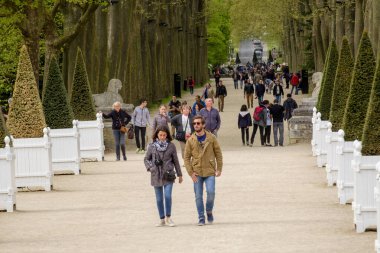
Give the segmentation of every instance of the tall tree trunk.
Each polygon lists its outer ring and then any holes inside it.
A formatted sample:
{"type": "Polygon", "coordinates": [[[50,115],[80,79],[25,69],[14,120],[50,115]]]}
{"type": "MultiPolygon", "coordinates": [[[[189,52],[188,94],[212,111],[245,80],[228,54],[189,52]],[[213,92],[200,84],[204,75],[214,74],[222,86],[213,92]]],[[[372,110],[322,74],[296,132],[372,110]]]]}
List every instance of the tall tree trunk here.
{"type": "Polygon", "coordinates": [[[355,56],[358,50],[359,44],[363,31],[364,24],[363,11],[363,0],[356,0],[355,9],[355,22],[354,41],[354,48],[355,56]]]}

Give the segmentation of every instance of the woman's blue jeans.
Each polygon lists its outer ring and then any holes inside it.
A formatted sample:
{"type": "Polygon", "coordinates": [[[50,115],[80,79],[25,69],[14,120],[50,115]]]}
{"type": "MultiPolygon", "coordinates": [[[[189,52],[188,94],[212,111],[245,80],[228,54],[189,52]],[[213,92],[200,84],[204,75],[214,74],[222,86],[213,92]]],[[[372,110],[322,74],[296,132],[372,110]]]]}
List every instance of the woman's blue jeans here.
{"type": "Polygon", "coordinates": [[[125,149],[125,133],[123,133],[119,130],[113,130],[113,134],[115,142],[116,157],[119,161],[120,159],[120,147],[122,152],[123,158],[126,158],[125,149]]]}
{"type": "Polygon", "coordinates": [[[160,219],[164,219],[166,215],[166,217],[170,217],[171,215],[172,197],[172,193],[173,183],[168,183],[168,184],[158,187],[154,187],[155,191],[157,206],[160,218],[160,219]]]}
{"type": "Polygon", "coordinates": [[[198,218],[201,219],[205,219],[204,208],[203,195],[204,183],[206,186],[207,197],[206,202],[206,212],[211,213],[213,209],[214,205],[215,195],[215,176],[203,177],[197,176],[198,180],[198,182],[194,184],[194,189],[196,201],[196,205],[198,213],[198,218]]]}

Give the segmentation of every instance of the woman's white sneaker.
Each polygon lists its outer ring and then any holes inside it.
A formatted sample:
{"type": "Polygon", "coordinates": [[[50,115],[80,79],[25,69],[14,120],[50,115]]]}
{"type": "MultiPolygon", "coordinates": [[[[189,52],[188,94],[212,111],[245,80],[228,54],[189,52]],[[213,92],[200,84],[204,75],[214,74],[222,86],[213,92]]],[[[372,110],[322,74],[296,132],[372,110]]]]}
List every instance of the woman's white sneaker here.
{"type": "Polygon", "coordinates": [[[166,217],[166,224],[171,227],[174,227],[175,225],[175,224],[170,217],[166,217]]]}
{"type": "Polygon", "coordinates": [[[165,220],[166,219],[160,219],[160,221],[157,225],[156,223],[156,227],[161,227],[166,225],[165,220]]]}

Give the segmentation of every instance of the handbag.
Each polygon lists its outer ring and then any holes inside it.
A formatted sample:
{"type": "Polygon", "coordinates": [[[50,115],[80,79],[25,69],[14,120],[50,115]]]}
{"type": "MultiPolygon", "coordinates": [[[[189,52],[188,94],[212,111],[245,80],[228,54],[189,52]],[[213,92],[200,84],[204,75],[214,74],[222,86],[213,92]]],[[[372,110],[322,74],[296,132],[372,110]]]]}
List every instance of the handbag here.
{"type": "Polygon", "coordinates": [[[175,171],[173,170],[168,170],[164,172],[163,179],[169,182],[174,182],[176,178],[175,171]]]}
{"type": "Polygon", "coordinates": [[[189,122],[189,119],[187,119],[186,125],[184,129],[185,131],[176,131],[175,139],[182,142],[186,142],[186,130],[189,122]]]}
{"type": "Polygon", "coordinates": [[[127,135],[128,139],[134,139],[134,128],[131,126],[128,130],[127,135]]]}
{"type": "Polygon", "coordinates": [[[120,131],[121,133],[125,133],[129,130],[124,126],[121,126],[120,131]]]}

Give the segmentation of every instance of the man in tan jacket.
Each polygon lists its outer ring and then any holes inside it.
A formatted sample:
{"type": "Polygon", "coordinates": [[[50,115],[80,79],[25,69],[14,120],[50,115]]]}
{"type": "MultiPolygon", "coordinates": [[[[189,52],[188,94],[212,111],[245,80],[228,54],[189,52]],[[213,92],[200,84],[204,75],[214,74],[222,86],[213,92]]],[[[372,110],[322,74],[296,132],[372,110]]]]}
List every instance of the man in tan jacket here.
{"type": "Polygon", "coordinates": [[[203,188],[205,183],[207,193],[206,208],[207,220],[210,225],[214,220],[213,213],[212,213],[214,204],[215,194],[215,177],[219,177],[221,175],[223,163],[223,159],[221,149],[215,136],[211,133],[205,130],[205,120],[202,116],[198,115],[193,118],[193,124],[195,132],[186,142],[184,160],[187,171],[194,183],[194,188],[199,221],[197,225],[201,226],[205,225],[205,220],[203,196],[203,188]]]}

